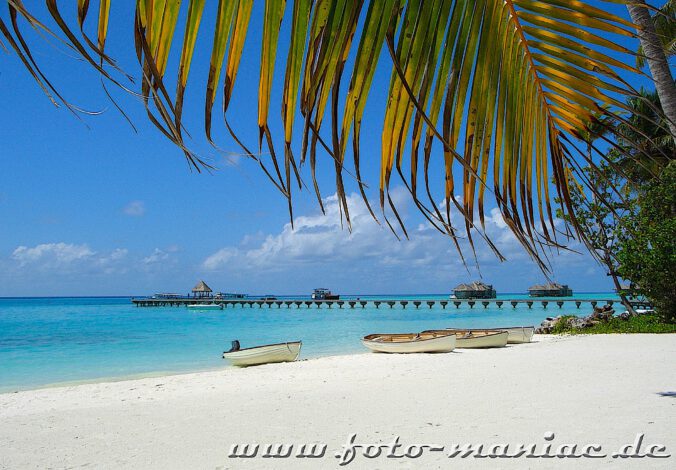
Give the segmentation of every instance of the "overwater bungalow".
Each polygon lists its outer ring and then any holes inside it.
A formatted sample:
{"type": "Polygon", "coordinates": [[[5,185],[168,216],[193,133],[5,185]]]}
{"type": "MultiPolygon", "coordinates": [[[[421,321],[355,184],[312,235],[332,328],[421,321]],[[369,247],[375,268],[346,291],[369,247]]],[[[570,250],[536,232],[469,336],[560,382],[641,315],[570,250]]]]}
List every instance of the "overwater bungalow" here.
{"type": "Polygon", "coordinates": [[[200,299],[212,298],[212,289],[201,279],[197,284],[192,290],[193,297],[200,299]]]}
{"type": "Polygon", "coordinates": [[[528,290],[530,297],[565,297],[573,295],[572,289],[570,289],[568,285],[563,285],[558,283],[552,282],[542,285],[535,285],[529,288],[528,290]]]}
{"type": "Polygon", "coordinates": [[[475,281],[466,285],[465,283],[459,285],[454,288],[454,297],[458,299],[489,299],[496,298],[496,291],[492,286],[479,281],[475,281]]]}

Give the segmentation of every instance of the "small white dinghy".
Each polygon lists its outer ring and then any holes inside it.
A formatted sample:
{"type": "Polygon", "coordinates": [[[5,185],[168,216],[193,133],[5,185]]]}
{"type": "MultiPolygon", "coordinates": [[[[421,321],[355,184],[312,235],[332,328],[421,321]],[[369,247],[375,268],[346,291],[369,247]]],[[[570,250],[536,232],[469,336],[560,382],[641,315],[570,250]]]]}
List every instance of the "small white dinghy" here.
{"type": "Polygon", "coordinates": [[[292,362],[299,357],[302,341],[273,344],[241,349],[239,346],[239,341],[236,340],[232,342],[232,349],[223,353],[222,358],[230,361],[231,365],[241,367],[271,363],[292,362]]]}
{"type": "Polygon", "coordinates": [[[497,330],[508,331],[508,344],[516,344],[527,343],[531,342],[535,330],[535,326],[524,326],[520,327],[514,327],[496,328],[497,330]]]}
{"type": "Polygon", "coordinates": [[[425,331],[420,334],[429,333],[436,333],[445,332],[455,335],[456,339],[456,347],[465,349],[480,348],[494,348],[506,346],[509,334],[507,331],[495,330],[484,330],[478,329],[476,330],[447,329],[443,330],[433,330],[425,331]]]}
{"type": "Polygon", "coordinates": [[[191,310],[222,310],[224,305],[212,303],[205,304],[207,303],[203,304],[191,304],[187,305],[187,308],[191,310]]]}
{"type": "Polygon", "coordinates": [[[456,336],[449,332],[442,331],[438,332],[409,333],[399,334],[373,334],[365,336],[362,340],[363,345],[374,352],[393,353],[440,353],[453,351],[456,346],[456,336]]]}

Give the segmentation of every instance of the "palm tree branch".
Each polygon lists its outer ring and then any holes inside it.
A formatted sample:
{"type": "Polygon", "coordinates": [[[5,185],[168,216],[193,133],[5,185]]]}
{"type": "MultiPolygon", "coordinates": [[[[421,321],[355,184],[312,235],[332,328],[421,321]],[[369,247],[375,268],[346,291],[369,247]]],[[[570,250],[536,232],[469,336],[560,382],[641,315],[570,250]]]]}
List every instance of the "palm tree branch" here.
{"type": "MultiPolygon", "coordinates": [[[[560,248],[551,207],[550,189],[555,189],[565,213],[571,213],[569,182],[578,160],[587,157],[570,139],[585,142],[595,124],[611,126],[598,120],[598,115],[614,118],[627,109],[622,97],[641,98],[625,77],[642,72],[618,57],[635,55],[614,36],[636,37],[631,22],[579,0],[293,0],[281,111],[283,152],[277,152],[271,124],[272,86],[276,76],[275,65],[287,0],[266,0],[263,12],[258,100],[258,153],[254,154],[234,132],[227,118],[253,8],[250,0],[219,0],[216,8],[205,93],[204,128],[207,141],[216,146],[212,133],[212,111],[222,85],[224,122],[234,141],[259,163],[267,175],[291,203],[292,174],[303,187],[293,148],[294,123],[303,122],[300,166],[309,154],[311,174],[320,207],[322,203],[316,175],[319,152],[332,158],[341,212],[351,226],[343,176],[351,136],[356,183],[372,215],[361,172],[361,127],[377,68],[382,65],[381,48],[386,47],[393,64],[384,114],[380,154],[380,207],[388,227],[387,210],[392,212],[406,236],[403,221],[389,192],[392,172],[396,169],[418,208],[434,227],[452,237],[462,257],[451,215],[460,214],[471,251],[475,253],[473,234],[478,234],[498,256],[502,256],[486,232],[486,197],[489,193],[505,221],[529,254],[546,270],[546,247],[560,248]],[[275,170],[268,171],[260,157],[264,138],[275,170]],[[440,185],[445,203],[445,216],[432,194],[434,184],[440,185]],[[432,173],[434,149],[440,145],[440,172],[432,173]],[[418,179],[423,175],[428,204],[419,199],[418,179]],[[352,38],[360,31],[357,48],[352,38]]],[[[198,171],[205,163],[189,149],[184,139],[183,102],[207,7],[205,0],[189,0],[187,15],[181,15],[181,0],[137,0],[134,24],[134,43],[141,73],[140,94],[150,121],[183,152],[198,171]],[[171,45],[183,36],[176,74],[176,94],[169,96],[166,78],[171,45]]],[[[127,90],[115,61],[104,52],[110,18],[110,0],[100,1],[95,40],[86,33],[89,0],[78,0],[77,20],[83,40],[78,39],[61,15],[55,0],[47,0],[46,7],[68,44],[107,81],[127,90]]],[[[0,33],[38,83],[55,102],[66,102],[39,70],[16,26],[12,32],[0,20],[0,33]]],[[[7,0],[10,7],[32,25],[54,34],[17,0],[7,0]]],[[[649,106],[643,114],[654,120],[649,106]]]]}

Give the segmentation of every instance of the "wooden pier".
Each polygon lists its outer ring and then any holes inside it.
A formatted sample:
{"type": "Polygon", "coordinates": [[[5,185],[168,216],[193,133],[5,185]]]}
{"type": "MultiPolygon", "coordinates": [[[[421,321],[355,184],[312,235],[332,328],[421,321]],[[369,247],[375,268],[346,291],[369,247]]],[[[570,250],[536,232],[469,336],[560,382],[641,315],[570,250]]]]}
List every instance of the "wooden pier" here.
{"type": "MultiPolygon", "coordinates": [[[[525,306],[530,309],[535,305],[541,305],[545,310],[549,307],[556,307],[561,308],[565,305],[574,305],[578,310],[582,305],[594,307],[621,303],[616,299],[474,299],[450,299],[446,300],[414,299],[356,299],[334,300],[286,299],[267,300],[257,299],[236,299],[192,298],[188,299],[162,298],[135,298],[131,300],[137,307],[177,307],[198,304],[215,304],[222,305],[224,309],[229,307],[258,308],[328,308],[349,309],[370,307],[390,309],[399,306],[405,309],[433,308],[439,305],[442,309],[477,308],[486,308],[493,304],[499,308],[516,308],[520,306],[525,306]]],[[[636,308],[650,308],[649,303],[637,301],[631,304],[636,308]]]]}

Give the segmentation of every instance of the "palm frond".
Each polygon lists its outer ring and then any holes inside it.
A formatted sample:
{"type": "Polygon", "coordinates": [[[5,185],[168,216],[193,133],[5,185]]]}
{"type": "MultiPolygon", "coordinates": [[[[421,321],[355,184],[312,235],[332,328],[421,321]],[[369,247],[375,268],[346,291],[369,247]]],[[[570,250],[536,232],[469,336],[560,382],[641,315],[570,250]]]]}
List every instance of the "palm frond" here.
{"type": "MultiPolygon", "coordinates": [[[[319,204],[322,198],[315,174],[318,155],[325,154],[334,162],[337,195],[349,227],[350,220],[343,180],[347,156],[352,153],[357,185],[373,216],[362,178],[361,127],[377,67],[392,67],[380,148],[380,203],[383,219],[392,227],[386,214],[392,213],[407,234],[389,191],[394,173],[403,181],[420,211],[437,229],[453,238],[462,257],[453,214],[460,215],[466,236],[473,248],[473,237],[480,236],[501,257],[485,230],[487,199],[501,211],[504,220],[527,251],[546,270],[546,247],[559,247],[552,203],[554,190],[565,214],[571,211],[569,184],[581,160],[588,161],[586,146],[590,133],[600,134],[627,109],[626,98],[639,96],[626,78],[642,73],[632,64],[635,56],[617,37],[635,37],[634,26],[625,19],[579,0],[302,0],[264,0],[258,103],[258,152],[251,152],[228,122],[227,110],[233,93],[253,8],[251,0],[136,0],[134,45],[139,64],[140,92],[150,121],[183,152],[196,169],[204,164],[184,141],[183,102],[188,81],[190,69],[200,65],[192,62],[198,35],[213,37],[205,94],[205,136],[215,145],[211,130],[214,103],[222,85],[225,123],[232,137],[261,167],[292,205],[292,173],[301,188],[300,165],[308,159],[319,204]],[[271,135],[272,83],[284,73],[281,115],[283,137],[271,135]],[[274,70],[280,43],[289,44],[284,71],[274,70]],[[176,72],[169,70],[172,43],[183,41],[176,72]],[[264,141],[271,156],[272,171],[256,156],[262,153],[264,141]],[[213,31],[204,31],[203,15],[215,16],[213,31]],[[285,16],[291,23],[289,38],[279,38],[285,16]],[[176,77],[176,96],[168,94],[168,77],[176,77]],[[302,140],[293,144],[294,126],[302,125],[302,140]],[[431,172],[433,157],[442,161],[443,172],[431,172]],[[440,208],[434,187],[441,187],[445,204],[440,208]]],[[[55,0],[47,0],[48,12],[64,38],[107,82],[123,86],[115,61],[104,52],[110,17],[110,1],[100,0],[95,40],[88,36],[84,25],[90,9],[90,0],[78,0],[79,36],[67,25],[55,0]]],[[[34,62],[16,27],[11,31],[0,18],[0,33],[52,100],[59,95],[34,62]]],[[[49,30],[18,0],[7,0],[13,25],[17,16],[32,26],[49,30]]],[[[573,225],[563,232],[568,237],[576,228],[575,217],[569,217],[573,225]]]]}

